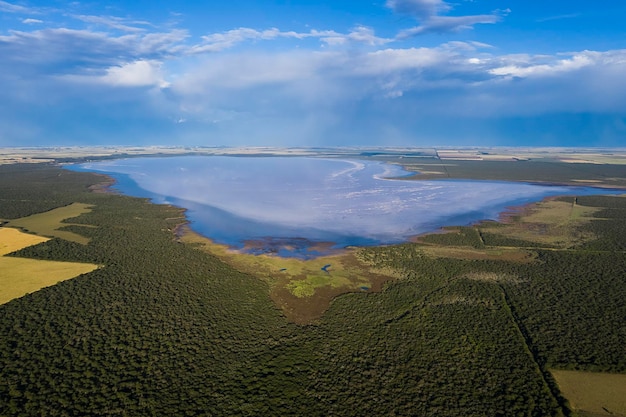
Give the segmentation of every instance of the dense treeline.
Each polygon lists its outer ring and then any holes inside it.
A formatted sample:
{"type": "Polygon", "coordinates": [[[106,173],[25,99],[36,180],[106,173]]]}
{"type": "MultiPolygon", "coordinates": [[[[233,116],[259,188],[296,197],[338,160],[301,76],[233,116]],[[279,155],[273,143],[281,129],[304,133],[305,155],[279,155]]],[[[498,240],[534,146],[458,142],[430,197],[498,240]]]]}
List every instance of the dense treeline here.
{"type": "Polygon", "coordinates": [[[557,245],[553,245],[543,242],[542,243],[529,241],[510,237],[502,234],[483,232],[481,232],[481,236],[483,240],[485,246],[492,246],[526,248],[524,247],[532,248],[536,247],[549,248],[553,248],[557,245]]]}
{"type": "Polygon", "coordinates": [[[593,214],[596,219],[585,226],[584,230],[590,232],[599,237],[583,246],[583,248],[591,250],[614,251],[626,251],[626,199],[622,198],[607,196],[586,196],[577,198],[577,203],[585,206],[600,207],[604,208],[593,214]]]}
{"type": "Polygon", "coordinates": [[[0,164],[0,219],[12,219],[46,211],[70,204],[74,201],[76,194],[86,191],[88,187],[94,184],[94,175],[73,172],[57,169],[52,169],[48,164],[0,164]]]}
{"type": "Polygon", "coordinates": [[[375,415],[482,415],[486,416],[535,415],[558,415],[560,411],[516,326],[499,288],[488,283],[452,278],[474,270],[473,262],[454,260],[440,262],[420,256],[407,245],[399,248],[384,248],[375,258],[386,256],[393,259],[399,253],[412,268],[404,280],[393,283],[383,293],[364,296],[355,294],[337,299],[323,319],[325,326],[319,326],[320,356],[324,357],[321,375],[315,388],[335,402],[329,404],[332,415],[360,415],[349,410],[376,410],[375,415]],[[374,400],[387,404],[388,409],[375,408],[374,400]],[[376,393],[375,398],[360,396],[359,392],[376,393]],[[331,332],[339,327],[343,332],[331,332]],[[361,387],[354,390],[341,387],[361,387]]]}
{"type": "MultiPolygon", "coordinates": [[[[541,263],[522,265],[504,262],[426,258],[413,244],[362,250],[361,257],[376,265],[403,271],[405,278],[389,283],[381,294],[362,292],[339,297],[318,323],[304,327],[288,323],[270,301],[266,283],[238,272],[209,255],[175,241],[172,231],[183,213],[177,208],[148,204],[145,200],[85,192],[97,178],[88,174],[70,173],[49,166],[8,169],[10,176],[0,175],[0,217],[11,218],[76,202],[95,204],[94,209],[71,222],[97,227],[67,226],[74,232],[92,238],[87,246],[55,239],[12,254],[42,259],[81,261],[99,263],[105,267],[0,306],[0,415],[130,415],[257,415],[360,416],[364,415],[529,416],[561,415],[563,408],[544,370],[548,366],[624,371],[624,275],[626,259],[619,254],[540,252],[541,263]],[[44,198],[42,205],[21,205],[24,196],[36,200],[39,192],[44,198]]],[[[480,236],[464,231],[470,245],[480,244],[480,236]]]]}
{"type": "Polygon", "coordinates": [[[519,265],[516,270],[527,281],[518,285],[507,285],[507,290],[521,319],[531,335],[533,345],[542,361],[549,367],[626,373],[626,356],[624,350],[626,339],[626,327],[623,322],[626,316],[626,254],[609,252],[563,251],[540,251],[539,256],[540,264],[519,265]]]}

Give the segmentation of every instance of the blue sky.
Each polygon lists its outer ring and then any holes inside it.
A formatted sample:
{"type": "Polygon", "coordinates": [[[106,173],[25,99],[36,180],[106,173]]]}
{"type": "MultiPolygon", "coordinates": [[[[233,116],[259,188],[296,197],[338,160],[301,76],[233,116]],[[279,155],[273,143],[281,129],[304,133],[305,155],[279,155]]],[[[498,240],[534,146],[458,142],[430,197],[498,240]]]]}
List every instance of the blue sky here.
{"type": "Polygon", "coordinates": [[[626,4],[623,0],[577,1],[468,0],[274,1],[231,0],[227,2],[153,1],[141,0],[130,2],[0,1],[0,146],[129,145],[372,146],[539,146],[626,146],[626,4]]]}

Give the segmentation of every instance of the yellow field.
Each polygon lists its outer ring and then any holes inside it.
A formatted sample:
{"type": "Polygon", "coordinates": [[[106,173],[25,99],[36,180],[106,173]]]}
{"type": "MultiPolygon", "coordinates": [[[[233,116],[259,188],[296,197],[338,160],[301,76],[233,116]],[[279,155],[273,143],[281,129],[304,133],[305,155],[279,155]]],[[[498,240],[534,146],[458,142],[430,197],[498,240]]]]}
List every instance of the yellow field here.
{"type": "Polygon", "coordinates": [[[80,203],[74,203],[67,206],[62,207],[45,212],[9,221],[9,226],[14,227],[21,228],[40,235],[59,238],[70,241],[83,244],[87,244],[89,239],[78,234],[67,231],[57,230],[62,227],[70,225],[72,223],[62,223],[63,220],[80,216],[82,214],[87,213],[91,210],[92,206],[80,203]]]}
{"type": "Polygon", "coordinates": [[[0,256],[2,256],[23,248],[47,241],[49,239],[44,237],[23,233],[16,229],[2,227],[0,230],[0,256]]]}
{"type": "Polygon", "coordinates": [[[581,413],[581,415],[602,416],[626,416],[626,374],[615,374],[588,372],[553,370],[551,372],[557,382],[562,393],[569,401],[573,409],[581,413]]]}
{"type": "Polygon", "coordinates": [[[40,289],[94,270],[98,265],[83,263],[48,261],[2,256],[14,251],[49,240],[43,237],[27,234],[15,229],[3,227],[0,230],[0,304],[4,303],[40,289]]]}

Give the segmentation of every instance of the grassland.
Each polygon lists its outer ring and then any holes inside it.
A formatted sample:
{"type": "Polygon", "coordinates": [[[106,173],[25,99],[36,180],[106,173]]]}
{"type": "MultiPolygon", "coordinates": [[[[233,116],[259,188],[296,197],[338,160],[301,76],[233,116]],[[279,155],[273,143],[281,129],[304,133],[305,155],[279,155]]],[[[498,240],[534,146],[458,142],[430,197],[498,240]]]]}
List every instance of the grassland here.
{"type": "Polygon", "coordinates": [[[552,373],[556,380],[560,389],[569,401],[573,409],[583,416],[595,417],[604,416],[618,416],[622,417],[626,416],[626,374],[614,374],[574,371],[560,370],[553,370],[552,373]]]}
{"type": "MultiPolygon", "coordinates": [[[[64,227],[72,225],[72,222],[64,222],[68,219],[74,218],[90,211],[91,205],[79,203],[72,203],[72,204],[45,212],[9,221],[8,226],[20,228],[29,232],[44,236],[53,237],[57,237],[65,240],[83,244],[87,244],[90,240],[86,237],[66,230],[60,230],[64,227]]],[[[80,225],[83,227],[89,227],[89,225],[80,225]]]]}
{"type": "Polygon", "coordinates": [[[9,257],[5,255],[27,247],[48,241],[49,239],[24,233],[12,228],[0,227],[0,304],[57,283],[92,271],[99,266],[87,263],[61,262],[9,257]]]}
{"type": "Polygon", "coordinates": [[[549,199],[532,205],[521,208],[517,211],[504,216],[505,227],[490,227],[495,225],[489,223],[477,228],[483,233],[490,233],[503,237],[522,240],[549,247],[571,248],[594,236],[583,234],[578,226],[594,219],[593,214],[597,212],[600,208],[577,205],[575,198],[571,201],[566,201],[555,199],[549,199]]]}

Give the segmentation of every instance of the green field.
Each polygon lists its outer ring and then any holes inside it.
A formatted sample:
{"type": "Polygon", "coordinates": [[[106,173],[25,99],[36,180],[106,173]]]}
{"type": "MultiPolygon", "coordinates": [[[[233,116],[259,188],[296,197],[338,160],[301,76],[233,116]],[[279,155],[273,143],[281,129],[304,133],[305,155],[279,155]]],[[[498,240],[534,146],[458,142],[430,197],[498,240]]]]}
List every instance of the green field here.
{"type": "MultiPolygon", "coordinates": [[[[29,232],[48,237],[55,237],[69,241],[85,244],[89,242],[88,238],[79,234],[59,229],[73,224],[69,222],[65,220],[80,216],[82,214],[89,212],[92,206],[81,203],[72,203],[72,204],[54,209],[43,213],[38,213],[25,217],[9,221],[8,226],[20,228],[29,232]]],[[[89,225],[81,225],[84,227],[89,227],[89,225]]]]}

